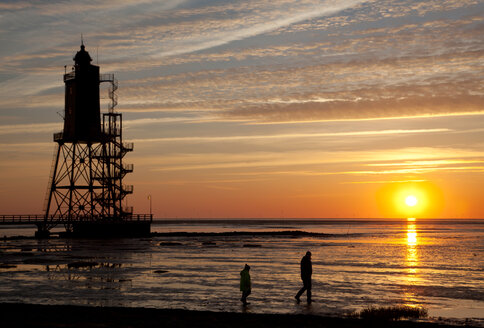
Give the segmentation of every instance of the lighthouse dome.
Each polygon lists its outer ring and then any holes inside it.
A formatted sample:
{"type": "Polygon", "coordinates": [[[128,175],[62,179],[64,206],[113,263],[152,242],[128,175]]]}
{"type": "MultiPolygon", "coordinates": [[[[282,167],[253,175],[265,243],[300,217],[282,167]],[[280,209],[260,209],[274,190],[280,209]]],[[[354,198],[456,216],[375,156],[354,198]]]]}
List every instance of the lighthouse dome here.
{"type": "Polygon", "coordinates": [[[76,65],[83,65],[90,64],[90,63],[92,60],[89,54],[85,49],[85,48],[84,44],[81,44],[81,50],[77,52],[74,58],[73,58],[75,62],[76,65]]]}

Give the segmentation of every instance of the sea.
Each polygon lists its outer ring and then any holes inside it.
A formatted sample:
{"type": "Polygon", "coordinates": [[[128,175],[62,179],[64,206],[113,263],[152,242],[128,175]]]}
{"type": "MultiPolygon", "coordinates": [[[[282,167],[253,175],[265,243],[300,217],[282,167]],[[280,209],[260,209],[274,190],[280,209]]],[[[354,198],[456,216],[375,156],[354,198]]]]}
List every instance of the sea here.
{"type": "Polygon", "coordinates": [[[153,222],[151,237],[107,239],[54,238],[49,239],[17,238],[13,236],[33,236],[36,227],[20,226],[0,226],[0,251],[0,303],[10,302],[40,304],[137,307],[264,313],[284,313],[341,316],[370,307],[401,305],[422,307],[428,310],[430,320],[440,320],[484,326],[484,219],[413,219],[354,219],[190,220],[161,220],[153,222]],[[312,283],[313,303],[296,303],[294,296],[302,285],[300,277],[300,260],[308,250],[312,253],[313,272],[312,283]],[[246,263],[251,266],[252,294],[247,298],[250,303],[246,308],[240,302],[240,272],[246,263]]]}

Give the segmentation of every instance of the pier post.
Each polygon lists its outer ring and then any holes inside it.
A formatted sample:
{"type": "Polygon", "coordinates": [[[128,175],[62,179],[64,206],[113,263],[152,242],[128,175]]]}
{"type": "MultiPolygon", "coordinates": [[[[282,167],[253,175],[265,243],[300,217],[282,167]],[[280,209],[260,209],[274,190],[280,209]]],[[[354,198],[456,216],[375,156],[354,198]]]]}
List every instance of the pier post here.
{"type": "Polygon", "coordinates": [[[37,230],[35,233],[35,238],[41,239],[48,238],[49,238],[50,234],[50,231],[49,231],[44,223],[41,223],[37,224],[37,230]]]}

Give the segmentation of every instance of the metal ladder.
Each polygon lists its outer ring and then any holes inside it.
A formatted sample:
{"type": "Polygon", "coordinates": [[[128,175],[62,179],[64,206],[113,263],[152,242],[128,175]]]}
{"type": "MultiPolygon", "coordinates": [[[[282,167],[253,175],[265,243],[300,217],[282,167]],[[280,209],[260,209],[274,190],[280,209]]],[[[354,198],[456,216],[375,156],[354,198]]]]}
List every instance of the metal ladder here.
{"type": "Polygon", "coordinates": [[[44,203],[43,208],[43,213],[46,213],[48,206],[49,198],[53,181],[57,159],[57,154],[59,150],[60,145],[56,142],[51,166],[50,174],[47,187],[44,203]]]}

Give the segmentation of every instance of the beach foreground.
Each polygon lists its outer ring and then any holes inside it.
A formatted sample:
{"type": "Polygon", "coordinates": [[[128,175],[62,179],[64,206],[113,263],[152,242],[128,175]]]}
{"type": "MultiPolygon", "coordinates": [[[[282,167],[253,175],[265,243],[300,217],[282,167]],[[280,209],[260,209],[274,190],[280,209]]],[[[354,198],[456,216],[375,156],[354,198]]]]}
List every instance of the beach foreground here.
{"type": "Polygon", "coordinates": [[[382,322],[347,318],[326,317],[313,315],[265,314],[222,312],[196,311],[165,309],[137,308],[111,307],[98,307],[55,305],[42,305],[4,303],[0,305],[0,320],[2,327],[216,327],[307,327],[344,327],[348,328],[365,327],[420,327],[433,328],[456,327],[437,323],[404,321],[382,322]]]}

